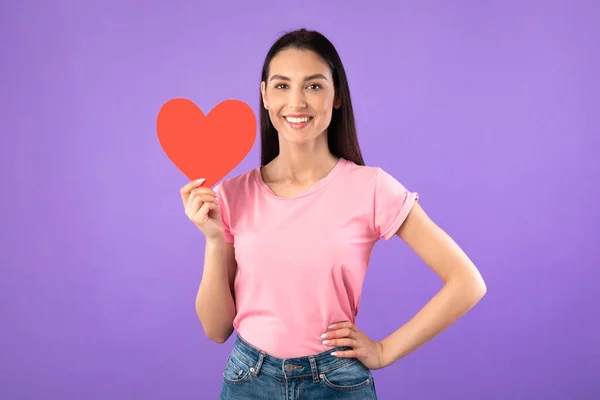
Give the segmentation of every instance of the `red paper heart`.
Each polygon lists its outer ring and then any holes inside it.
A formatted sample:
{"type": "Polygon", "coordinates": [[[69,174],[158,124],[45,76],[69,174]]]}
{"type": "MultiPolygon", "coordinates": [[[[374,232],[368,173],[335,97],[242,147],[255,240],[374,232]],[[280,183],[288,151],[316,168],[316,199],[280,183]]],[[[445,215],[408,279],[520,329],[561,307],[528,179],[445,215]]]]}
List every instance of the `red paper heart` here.
{"type": "Polygon", "coordinates": [[[220,103],[206,116],[197,105],[186,99],[178,98],[167,101],[160,109],[157,119],[157,131],[160,144],[166,154],[176,166],[180,170],[191,180],[202,178],[207,179],[202,186],[211,187],[218,182],[234,169],[247,155],[251,149],[256,138],[256,118],[253,111],[246,103],[236,100],[227,100],[220,103]]]}

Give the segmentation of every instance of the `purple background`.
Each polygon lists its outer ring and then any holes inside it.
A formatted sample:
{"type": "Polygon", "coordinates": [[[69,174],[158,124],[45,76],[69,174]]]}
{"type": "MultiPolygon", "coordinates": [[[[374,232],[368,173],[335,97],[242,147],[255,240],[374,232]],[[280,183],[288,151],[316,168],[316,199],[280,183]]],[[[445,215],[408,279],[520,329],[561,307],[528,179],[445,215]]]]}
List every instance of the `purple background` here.
{"type": "MultiPolygon", "coordinates": [[[[374,371],[380,399],[591,399],[600,397],[600,335],[598,331],[599,206],[599,81],[600,15],[596,1],[512,1],[396,2],[391,5],[319,1],[218,3],[114,0],[91,3],[3,2],[0,10],[2,143],[0,150],[2,189],[0,309],[0,399],[216,399],[226,358],[233,344],[233,337],[222,346],[205,339],[193,305],[202,272],[204,238],[184,215],[178,189],[187,181],[163,153],[156,136],[155,119],[161,104],[173,97],[190,98],[206,112],[227,98],[245,100],[257,113],[260,70],[266,51],[280,33],[303,26],[324,32],[337,46],[349,76],[361,144],[367,163],[383,167],[420,196],[423,207],[470,255],[486,279],[489,293],[475,309],[430,343],[386,369],[374,371]]],[[[399,239],[377,244],[364,287],[358,325],[374,339],[382,339],[403,324],[441,287],[441,282],[399,239]]],[[[258,138],[251,153],[229,176],[254,168],[259,162],[258,138]]]]}

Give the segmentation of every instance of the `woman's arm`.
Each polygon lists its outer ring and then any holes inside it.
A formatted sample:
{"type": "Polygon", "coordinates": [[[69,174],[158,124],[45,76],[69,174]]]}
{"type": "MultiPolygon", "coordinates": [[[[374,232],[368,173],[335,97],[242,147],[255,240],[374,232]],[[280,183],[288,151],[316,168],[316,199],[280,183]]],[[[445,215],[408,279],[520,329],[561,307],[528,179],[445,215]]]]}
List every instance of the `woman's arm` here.
{"type": "Polygon", "coordinates": [[[389,365],[412,352],[439,334],[477,304],[486,292],[487,288],[481,275],[473,263],[455,242],[429,218],[419,204],[415,203],[410,213],[396,234],[414,250],[420,257],[444,282],[443,288],[411,319],[388,337],[381,341],[383,349],[384,364],[389,365]]]}
{"type": "Polygon", "coordinates": [[[209,339],[218,343],[224,343],[233,332],[233,321],[236,313],[234,289],[233,287],[237,266],[235,259],[233,245],[222,240],[206,241],[204,268],[199,289],[197,293],[195,305],[197,314],[203,327],[205,334],[209,339]]]}

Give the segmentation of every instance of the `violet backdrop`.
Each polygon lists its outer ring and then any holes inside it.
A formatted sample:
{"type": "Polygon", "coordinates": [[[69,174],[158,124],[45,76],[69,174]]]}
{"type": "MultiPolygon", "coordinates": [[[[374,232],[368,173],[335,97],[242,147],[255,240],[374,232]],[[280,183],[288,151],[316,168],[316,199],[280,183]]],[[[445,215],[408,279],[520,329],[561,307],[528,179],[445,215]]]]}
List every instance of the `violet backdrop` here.
{"type": "MultiPolygon", "coordinates": [[[[160,149],[154,125],[160,105],[174,97],[188,97],[206,112],[225,99],[245,100],[257,112],[261,63],[270,45],[282,32],[303,27],[320,30],[337,46],[348,73],[363,153],[368,164],[381,166],[421,197],[421,204],[431,217],[457,241],[480,268],[488,286],[488,294],[471,312],[428,344],[388,368],[374,372],[380,399],[591,399],[600,397],[600,339],[598,317],[599,220],[599,81],[600,15],[597,1],[437,1],[374,3],[345,1],[259,2],[106,1],[102,2],[3,2],[0,8],[1,55],[0,74],[2,214],[0,252],[0,399],[216,399],[233,336],[222,346],[205,339],[193,307],[202,271],[204,238],[184,215],[178,189],[187,181],[160,149]]],[[[441,282],[398,238],[377,243],[366,278],[357,325],[374,339],[380,340],[408,321],[441,287],[441,282]]],[[[259,139],[249,155],[228,178],[259,165],[259,139]]]]}

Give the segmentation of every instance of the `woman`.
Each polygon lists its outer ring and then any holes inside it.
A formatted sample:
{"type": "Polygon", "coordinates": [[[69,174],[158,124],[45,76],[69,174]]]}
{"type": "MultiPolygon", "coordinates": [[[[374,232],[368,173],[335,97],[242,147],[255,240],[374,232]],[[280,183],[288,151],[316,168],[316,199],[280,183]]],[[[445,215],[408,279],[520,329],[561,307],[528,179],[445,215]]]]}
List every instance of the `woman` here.
{"type": "Polygon", "coordinates": [[[203,179],[186,184],[181,191],[186,214],[206,236],[204,268],[195,306],[206,336],[215,342],[224,343],[236,329],[236,341],[225,367],[220,399],[377,399],[371,370],[387,367],[413,351],[447,327],[477,303],[487,289],[476,267],[454,242],[430,220],[418,203],[418,196],[380,168],[365,166],[358,144],[348,83],[342,63],[333,45],[321,34],[303,29],[283,35],[270,49],[263,66],[261,88],[261,166],[217,185],[214,190],[202,186],[203,179]],[[382,341],[373,341],[353,324],[358,311],[363,280],[373,245],[381,238],[388,240],[395,235],[404,240],[444,281],[444,286],[415,317],[382,341]]]}

